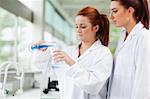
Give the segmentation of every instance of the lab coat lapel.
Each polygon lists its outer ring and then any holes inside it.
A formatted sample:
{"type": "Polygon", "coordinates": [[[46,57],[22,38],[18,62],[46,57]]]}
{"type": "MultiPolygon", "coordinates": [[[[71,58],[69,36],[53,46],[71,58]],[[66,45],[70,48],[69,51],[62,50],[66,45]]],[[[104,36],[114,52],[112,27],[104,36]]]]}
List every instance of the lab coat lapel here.
{"type": "Polygon", "coordinates": [[[123,36],[120,41],[120,43],[116,51],[117,54],[131,39],[132,41],[132,37],[139,33],[139,32],[143,27],[143,25],[140,21],[132,30],[130,34],[128,36],[125,41],[124,41],[126,33],[126,31],[123,31],[123,35],[121,36],[123,36]]]}
{"type": "Polygon", "coordinates": [[[77,60],[78,61],[82,60],[83,58],[89,56],[87,55],[91,55],[90,54],[93,50],[97,49],[97,47],[101,45],[101,43],[98,39],[94,44],[83,53],[77,60]]]}

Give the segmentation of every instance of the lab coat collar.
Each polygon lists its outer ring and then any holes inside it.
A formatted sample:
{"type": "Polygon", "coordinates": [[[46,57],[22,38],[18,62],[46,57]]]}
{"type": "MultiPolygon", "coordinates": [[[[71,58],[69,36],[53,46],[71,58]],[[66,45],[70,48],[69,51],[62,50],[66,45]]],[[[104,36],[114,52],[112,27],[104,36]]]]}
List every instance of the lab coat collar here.
{"type": "MultiPolygon", "coordinates": [[[[96,49],[103,44],[100,42],[102,41],[98,40],[94,42],[91,46],[92,47],[90,47],[76,60],[78,61],[84,57],[85,56],[89,55],[89,53],[96,49]]],[[[79,43],[76,48],[76,51],[80,50],[78,49],[80,44],[82,43],[79,43]]]]}
{"type": "Polygon", "coordinates": [[[134,36],[140,33],[139,31],[143,28],[143,24],[140,22],[136,24],[129,34],[125,41],[124,40],[126,35],[126,31],[124,30],[123,29],[123,34],[121,38],[121,42],[120,40],[121,44],[120,43],[117,50],[117,54],[124,46],[124,44],[125,46],[127,42],[128,43],[132,38],[134,36]]]}
{"type": "MultiPolygon", "coordinates": [[[[91,45],[92,46],[87,49],[89,50],[93,50],[97,48],[97,47],[102,45],[102,44],[100,40],[97,40],[91,45]]],[[[82,43],[80,42],[76,45],[76,49],[78,49],[80,44],[82,43]]]]}
{"type": "Polygon", "coordinates": [[[131,35],[132,36],[137,34],[141,32],[138,31],[140,30],[145,26],[140,22],[138,22],[131,31],[129,35],[131,35]]]}
{"type": "MultiPolygon", "coordinates": [[[[141,32],[138,32],[143,28],[143,24],[140,22],[136,24],[129,34],[124,43],[128,42],[131,38],[141,32]]],[[[125,40],[126,31],[124,31],[124,38],[125,40]]]]}

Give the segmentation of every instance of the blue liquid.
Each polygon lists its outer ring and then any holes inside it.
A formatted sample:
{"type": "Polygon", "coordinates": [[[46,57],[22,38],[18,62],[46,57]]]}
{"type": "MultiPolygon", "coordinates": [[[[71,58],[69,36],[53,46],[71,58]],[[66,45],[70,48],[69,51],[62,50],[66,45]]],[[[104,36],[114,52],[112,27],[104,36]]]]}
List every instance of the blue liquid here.
{"type": "Polygon", "coordinates": [[[54,45],[47,45],[41,44],[43,45],[32,45],[31,48],[32,50],[44,48],[52,47],[54,45]]]}

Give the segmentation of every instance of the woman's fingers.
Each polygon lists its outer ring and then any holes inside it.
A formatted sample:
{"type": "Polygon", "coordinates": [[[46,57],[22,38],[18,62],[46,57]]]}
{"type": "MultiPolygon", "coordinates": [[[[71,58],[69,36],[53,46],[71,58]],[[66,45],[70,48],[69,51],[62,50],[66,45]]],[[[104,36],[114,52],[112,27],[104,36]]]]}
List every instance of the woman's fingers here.
{"type": "Polygon", "coordinates": [[[63,58],[65,56],[61,54],[56,54],[52,56],[55,58],[63,58]]]}
{"type": "Polygon", "coordinates": [[[42,51],[46,51],[48,49],[46,48],[41,48],[38,50],[42,51]]]}
{"type": "Polygon", "coordinates": [[[53,50],[53,56],[62,55],[64,55],[64,52],[59,50],[55,50],[54,52],[53,50]]]}
{"type": "Polygon", "coordinates": [[[66,53],[60,50],[55,50],[53,53],[53,57],[54,61],[58,62],[61,61],[65,61],[67,64],[72,65],[75,63],[66,53]]]}
{"type": "Polygon", "coordinates": [[[56,53],[63,53],[63,51],[59,50],[55,50],[53,51],[54,55],[56,53]]]}
{"type": "Polygon", "coordinates": [[[63,52],[59,50],[53,52],[53,56],[52,56],[54,60],[54,61],[58,62],[56,61],[64,61],[65,56],[64,52],[63,52]]]}
{"type": "MultiPolygon", "coordinates": [[[[39,45],[42,44],[47,42],[43,40],[42,40],[39,41],[32,44],[33,45],[39,45]]],[[[46,51],[48,49],[46,48],[41,48],[38,50],[42,51],[46,51]]]]}

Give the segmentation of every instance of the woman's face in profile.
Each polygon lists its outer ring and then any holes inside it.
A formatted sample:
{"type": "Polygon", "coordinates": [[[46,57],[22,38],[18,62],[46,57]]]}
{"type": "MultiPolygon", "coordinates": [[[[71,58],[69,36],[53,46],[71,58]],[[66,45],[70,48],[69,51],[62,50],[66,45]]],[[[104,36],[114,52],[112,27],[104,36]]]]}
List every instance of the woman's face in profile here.
{"type": "Polygon", "coordinates": [[[76,16],[75,22],[76,24],[75,28],[76,26],[76,31],[78,39],[82,41],[90,41],[91,39],[95,39],[96,37],[96,31],[92,28],[94,28],[90,22],[90,20],[88,19],[89,18],[81,15],[77,16],[76,16]]]}
{"type": "Polygon", "coordinates": [[[121,5],[119,1],[112,1],[110,5],[110,18],[114,23],[117,27],[121,27],[127,25],[128,21],[129,23],[130,17],[128,9],[125,9],[123,5],[121,5]]]}

